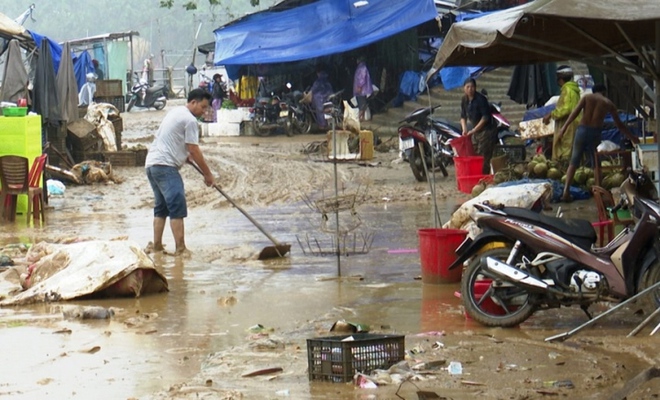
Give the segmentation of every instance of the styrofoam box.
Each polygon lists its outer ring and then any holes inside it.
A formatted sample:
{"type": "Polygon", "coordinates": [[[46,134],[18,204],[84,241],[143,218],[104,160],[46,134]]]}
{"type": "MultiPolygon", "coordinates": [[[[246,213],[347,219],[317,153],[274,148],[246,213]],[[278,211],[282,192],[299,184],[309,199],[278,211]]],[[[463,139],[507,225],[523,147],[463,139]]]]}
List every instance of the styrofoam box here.
{"type": "Polygon", "coordinates": [[[240,136],[240,123],[215,122],[217,123],[202,123],[202,136],[210,137],[225,136],[240,136]]]}
{"type": "Polygon", "coordinates": [[[217,122],[238,123],[249,119],[249,112],[247,108],[240,108],[236,109],[219,109],[217,113],[217,122]]]}

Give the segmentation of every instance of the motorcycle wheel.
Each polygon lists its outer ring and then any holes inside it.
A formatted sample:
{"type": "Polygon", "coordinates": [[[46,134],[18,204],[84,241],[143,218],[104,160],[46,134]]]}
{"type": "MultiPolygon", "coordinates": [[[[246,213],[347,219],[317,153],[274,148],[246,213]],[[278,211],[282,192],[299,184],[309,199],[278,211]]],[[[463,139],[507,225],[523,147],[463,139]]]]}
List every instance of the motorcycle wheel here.
{"type": "Polygon", "coordinates": [[[263,121],[260,116],[256,115],[252,121],[253,128],[255,135],[262,137],[264,137],[269,136],[271,130],[263,128],[263,121]]]}
{"type": "MultiPolygon", "coordinates": [[[[660,281],[660,260],[656,259],[654,262],[639,279],[638,286],[638,293],[660,281]]],[[[638,302],[640,308],[648,315],[657,309],[660,305],[660,289],[656,289],[649,294],[644,295],[638,302]]]]}
{"type": "Polygon", "coordinates": [[[423,157],[417,144],[411,151],[409,154],[409,163],[413,174],[417,180],[417,181],[422,182],[427,180],[426,172],[424,168],[423,162],[421,157],[423,157]]]}
{"type": "MultiPolygon", "coordinates": [[[[524,289],[511,285],[496,287],[492,283],[504,281],[496,274],[487,270],[481,260],[487,257],[493,257],[505,262],[511,251],[511,244],[506,247],[485,251],[473,260],[464,272],[461,282],[461,299],[467,313],[472,319],[486,326],[497,327],[515,327],[530,317],[534,313],[535,308],[530,301],[532,295],[524,289]]],[[[513,263],[514,265],[521,260],[522,255],[518,255],[513,263]]]]}
{"type": "Polygon", "coordinates": [[[136,98],[132,96],[128,103],[126,107],[126,112],[130,112],[133,107],[134,106],[136,102],[136,98]]]}
{"type": "Polygon", "coordinates": [[[304,112],[300,116],[292,115],[292,127],[295,133],[300,134],[307,134],[311,131],[312,123],[311,117],[308,113],[304,112]]]}
{"type": "Polygon", "coordinates": [[[154,103],[154,107],[156,110],[160,110],[164,109],[167,103],[166,100],[161,101],[163,102],[159,101],[154,103]]]}

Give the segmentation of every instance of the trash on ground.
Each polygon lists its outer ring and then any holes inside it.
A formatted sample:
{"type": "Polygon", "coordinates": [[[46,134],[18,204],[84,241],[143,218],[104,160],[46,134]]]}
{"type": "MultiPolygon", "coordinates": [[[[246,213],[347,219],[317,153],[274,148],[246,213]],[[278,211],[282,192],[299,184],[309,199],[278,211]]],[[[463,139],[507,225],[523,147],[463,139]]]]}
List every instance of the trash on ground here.
{"type": "Polygon", "coordinates": [[[368,325],[359,323],[349,322],[342,319],[335,322],[330,329],[331,332],[359,333],[364,333],[369,332],[370,328],[368,325]]]}
{"type": "Polygon", "coordinates": [[[280,367],[274,367],[272,368],[267,368],[254,371],[240,375],[243,377],[252,377],[270,374],[281,372],[284,370],[280,367]]]}
{"type": "Polygon", "coordinates": [[[462,369],[462,365],[460,362],[452,361],[447,368],[450,375],[460,375],[463,373],[462,369]]]}
{"type": "Polygon", "coordinates": [[[22,278],[23,290],[16,291],[15,279],[18,269],[15,267],[0,274],[0,305],[18,305],[38,302],[68,300],[79,298],[117,296],[132,296],[137,297],[147,294],[168,291],[167,279],[156,270],[154,262],[133,242],[122,240],[110,241],[92,240],[68,244],[61,244],[41,242],[33,246],[25,257],[32,263],[22,278]],[[8,285],[15,290],[7,290],[8,285]]]}
{"type": "Polygon", "coordinates": [[[66,319],[109,319],[114,316],[114,312],[111,308],[107,308],[98,306],[75,306],[63,309],[63,317],[66,319]]]}

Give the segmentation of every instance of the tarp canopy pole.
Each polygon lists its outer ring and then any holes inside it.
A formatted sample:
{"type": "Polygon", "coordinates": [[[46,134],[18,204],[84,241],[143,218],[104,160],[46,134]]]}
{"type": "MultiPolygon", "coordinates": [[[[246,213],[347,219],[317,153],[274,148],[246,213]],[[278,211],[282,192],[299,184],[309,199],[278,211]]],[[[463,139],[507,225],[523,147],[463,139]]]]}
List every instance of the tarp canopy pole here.
{"type": "Polygon", "coordinates": [[[650,67],[653,65],[650,61],[646,54],[641,51],[638,46],[634,43],[623,29],[619,23],[615,23],[616,26],[621,34],[625,39],[637,55],[643,62],[645,66],[650,66],[647,69],[655,81],[659,79],[659,78],[654,68],[650,67]]]}
{"type": "MultiPolygon", "coordinates": [[[[649,67],[651,69],[655,67],[656,73],[656,78],[654,81],[655,96],[654,103],[655,132],[657,145],[657,151],[656,155],[660,153],[660,131],[660,120],[659,116],[660,110],[660,79],[657,78],[660,74],[660,21],[655,21],[655,64],[650,64],[649,67]]],[[[656,174],[656,179],[660,179],[660,162],[658,162],[656,174]]]]}

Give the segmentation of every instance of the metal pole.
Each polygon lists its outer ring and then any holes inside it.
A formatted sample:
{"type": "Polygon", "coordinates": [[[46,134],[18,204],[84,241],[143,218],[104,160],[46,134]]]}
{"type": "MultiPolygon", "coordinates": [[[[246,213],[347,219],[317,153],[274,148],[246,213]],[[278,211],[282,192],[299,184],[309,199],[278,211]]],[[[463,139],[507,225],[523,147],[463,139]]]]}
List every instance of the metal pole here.
{"type": "Polygon", "coordinates": [[[337,159],[337,147],[336,132],[335,115],[337,111],[333,105],[332,112],[332,122],[333,150],[334,178],[335,194],[335,204],[336,234],[336,246],[337,268],[337,276],[340,277],[341,275],[340,249],[339,240],[340,235],[339,220],[339,212],[338,208],[339,203],[338,192],[338,182],[337,159]]]}
{"type": "Polygon", "coordinates": [[[579,326],[567,332],[552,336],[545,339],[546,342],[550,342],[558,340],[562,341],[567,339],[572,336],[576,333],[584,328],[593,324],[602,318],[610,314],[628,304],[638,299],[645,294],[646,294],[660,286],[660,281],[622,302],[618,304],[614,307],[602,313],[579,326]]]}

